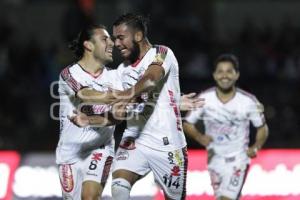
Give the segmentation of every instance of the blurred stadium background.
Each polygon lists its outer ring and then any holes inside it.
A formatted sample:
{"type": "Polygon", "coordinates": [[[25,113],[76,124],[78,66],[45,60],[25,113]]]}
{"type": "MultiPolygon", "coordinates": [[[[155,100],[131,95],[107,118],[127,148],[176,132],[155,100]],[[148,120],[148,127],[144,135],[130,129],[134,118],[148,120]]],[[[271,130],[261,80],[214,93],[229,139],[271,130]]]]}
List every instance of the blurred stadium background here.
{"type": "MultiPolygon", "coordinates": [[[[105,0],[0,0],[0,87],[2,92],[0,110],[0,199],[60,199],[60,190],[54,160],[54,153],[59,133],[59,122],[50,118],[51,106],[59,101],[50,95],[51,83],[57,80],[60,70],[75,60],[67,46],[68,42],[74,38],[83,24],[91,20],[96,20],[106,25],[111,32],[111,24],[118,15],[128,12],[135,12],[151,16],[149,39],[154,44],[163,44],[169,46],[175,53],[180,64],[181,86],[183,94],[193,91],[199,92],[213,85],[211,70],[212,62],[220,53],[229,52],[234,53],[240,58],[241,72],[239,86],[256,95],[265,106],[265,112],[270,131],[270,136],[264,149],[290,149],[291,151],[272,151],[274,168],[293,185],[300,185],[300,153],[295,149],[300,149],[300,83],[300,1],[294,0],[188,0],[184,1],[174,0],[105,0]],[[292,161],[280,160],[280,156],[293,155],[292,161]],[[298,177],[298,181],[293,182],[286,173],[292,173],[292,177],[298,177]],[[278,168],[277,164],[284,164],[278,168]]],[[[277,193],[275,188],[273,194],[280,195],[276,199],[300,198],[300,186],[298,189],[277,193]]],[[[201,149],[201,147],[188,139],[189,149],[201,149]]],[[[152,199],[157,187],[151,190],[143,199],[152,199]]],[[[115,69],[120,60],[116,54],[116,60],[109,66],[115,69]]],[[[124,124],[116,130],[116,138],[119,138],[124,124]]],[[[272,193],[259,193],[260,196],[268,196],[272,193]]],[[[196,186],[201,184],[201,179],[197,179],[196,186]]],[[[146,185],[153,184],[150,178],[146,185]]],[[[205,198],[210,199],[208,191],[205,198]]],[[[280,182],[275,175],[274,181],[280,182]]],[[[198,150],[199,156],[204,152],[198,150]]],[[[57,114],[56,107],[53,114],[57,114]]],[[[276,197],[268,197],[272,200],[276,197]]]]}

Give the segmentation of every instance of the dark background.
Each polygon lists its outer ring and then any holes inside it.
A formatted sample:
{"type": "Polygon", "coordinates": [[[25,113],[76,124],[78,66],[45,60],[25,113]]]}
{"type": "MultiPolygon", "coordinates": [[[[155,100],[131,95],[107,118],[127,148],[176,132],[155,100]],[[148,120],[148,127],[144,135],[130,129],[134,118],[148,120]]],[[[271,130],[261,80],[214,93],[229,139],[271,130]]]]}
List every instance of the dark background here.
{"type": "MultiPolygon", "coordinates": [[[[14,149],[22,152],[39,151],[54,151],[58,140],[59,132],[59,122],[50,118],[51,105],[59,101],[50,95],[50,84],[58,79],[60,70],[75,61],[73,56],[67,47],[68,42],[79,32],[81,25],[91,20],[96,20],[106,25],[111,33],[111,25],[118,15],[128,12],[135,12],[151,16],[149,37],[152,44],[165,44],[174,51],[180,65],[181,87],[183,93],[195,91],[199,92],[214,84],[211,75],[211,68],[213,60],[221,53],[234,53],[240,58],[241,76],[239,82],[240,87],[256,95],[259,100],[265,105],[265,111],[267,122],[270,128],[270,136],[265,147],[270,148],[300,148],[299,120],[300,104],[299,84],[300,80],[300,2],[296,0],[233,0],[229,1],[215,0],[187,0],[183,1],[175,0],[105,0],[101,1],[91,0],[1,0],[0,5],[0,86],[1,92],[0,117],[0,149],[14,149]]],[[[109,67],[116,68],[121,59],[117,58],[109,67]]],[[[199,148],[200,146],[189,140],[189,148],[199,148]]],[[[120,136],[121,125],[117,130],[116,137],[120,136]]],[[[57,115],[57,105],[54,110],[57,115]]]]}

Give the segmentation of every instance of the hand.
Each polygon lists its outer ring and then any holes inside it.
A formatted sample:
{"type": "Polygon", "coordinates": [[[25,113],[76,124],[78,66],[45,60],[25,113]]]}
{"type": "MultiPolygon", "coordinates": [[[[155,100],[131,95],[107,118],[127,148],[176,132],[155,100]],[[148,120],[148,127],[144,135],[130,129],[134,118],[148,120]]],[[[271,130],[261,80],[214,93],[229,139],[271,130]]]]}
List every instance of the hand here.
{"type": "Polygon", "coordinates": [[[205,99],[197,97],[196,94],[197,93],[188,93],[190,94],[183,95],[181,96],[180,103],[180,110],[183,111],[187,111],[202,107],[205,103],[205,99]]]}
{"type": "Polygon", "coordinates": [[[79,127],[85,127],[89,125],[89,119],[87,115],[78,111],[74,110],[73,113],[76,114],[72,116],[68,116],[68,119],[74,124],[79,127]]]}
{"type": "Polygon", "coordinates": [[[204,135],[206,134],[202,135],[199,137],[199,141],[198,142],[204,146],[207,147],[213,140],[213,138],[209,135],[204,135]]]}
{"type": "Polygon", "coordinates": [[[119,102],[114,104],[113,104],[111,109],[111,113],[112,113],[114,118],[117,120],[125,120],[126,114],[126,109],[127,103],[119,102]]]}
{"type": "Polygon", "coordinates": [[[247,151],[247,153],[248,157],[253,158],[255,158],[257,155],[258,148],[255,146],[251,146],[253,147],[249,147],[247,151]]]}

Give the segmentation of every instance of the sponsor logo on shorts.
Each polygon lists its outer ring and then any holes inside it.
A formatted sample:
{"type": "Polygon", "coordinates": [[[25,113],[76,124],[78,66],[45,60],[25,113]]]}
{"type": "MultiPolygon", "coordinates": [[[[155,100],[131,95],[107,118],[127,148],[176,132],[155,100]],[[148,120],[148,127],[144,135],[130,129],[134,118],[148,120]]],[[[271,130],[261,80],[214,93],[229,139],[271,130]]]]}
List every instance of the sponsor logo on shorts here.
{"type": "Polygon", "coordinates": [[[174,154],[172,152],[168,152],[168,156],[169,164],[175,164],[174,161],[174,154]]]}
{"type": "Polygon", "coordinates": [[[117,160],[127,160],[129,156],[128,152],[126,150],[122,150],[118,152],[116,158],[117,156],[117,160]]]}
{"type": "Polygon", "coordinates": [[[71,165],[67,164],[63,164],[65,165],[61,165],[61,174],[60,179],[61,185],[62,187],[65,192],[71,192],[73,190],[74,186],[74,182],[72,172],[71,165]]]}
{"type": "Polygon", "coordinates": [[[102,157],[102,153],[93,153],[92,158],[92,160],[95,160],[100,161],[102,157]]]}
{"type": "Polygon", "coordinates": [[[94,173],[87,172],[86,174],[92,176],[96,176],[97,178],[98,175],[94,173]]]}
{"type": "Polygon", "coordinates": [[[171,175],[174,176],[180,176],[180,172],[179,174],[180,171],[180,167],[175,165],[175,167],[174,165],[172,169],[171,170],[171,175]]]}
{"type": "Polygon", "coordinates": [[[181,154],[180,151],[176,150],[175,153],[175,159],[176,163],[180,166],[183,166],[184,165],[184,161],[182,157],[181,158],[181,154]]]}

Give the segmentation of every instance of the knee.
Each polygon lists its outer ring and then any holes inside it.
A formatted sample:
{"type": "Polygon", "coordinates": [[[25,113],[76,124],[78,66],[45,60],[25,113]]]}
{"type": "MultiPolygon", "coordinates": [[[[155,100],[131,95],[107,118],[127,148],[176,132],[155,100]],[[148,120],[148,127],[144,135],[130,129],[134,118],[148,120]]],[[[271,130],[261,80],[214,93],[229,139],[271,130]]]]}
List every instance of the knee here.
{"type": "Polygon", "coordinates": [[[99,200],[100,198],[100,193],[98,191],[92,190],[82,190],[81,197],[82,200],[99,200]]]}
{"type": "Polygon", "coordinates": [[[112,189],[112,198],[115,200],[129,200],[130,196],[131,186],[129,182],[126,179],[122,178],[115,178],[117,179],[113,179],[112,184],[111,191],[112,189]]]}

